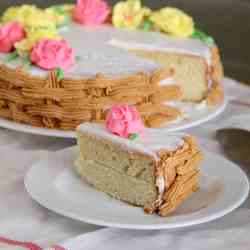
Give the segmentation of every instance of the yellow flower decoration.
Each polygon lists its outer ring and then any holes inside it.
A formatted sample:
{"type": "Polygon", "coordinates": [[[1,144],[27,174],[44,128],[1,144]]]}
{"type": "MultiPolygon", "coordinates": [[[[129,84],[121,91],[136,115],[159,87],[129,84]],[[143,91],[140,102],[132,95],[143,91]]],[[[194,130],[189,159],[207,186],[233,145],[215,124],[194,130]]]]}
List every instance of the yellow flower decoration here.
{"type": "Polygon", "coordinates": [[[41,40],[46,38],[51,39],[58,39],[58,40],[62,39],[57,33],[49,30],[43,29],[45,30],[40,29],[38,30],[29,32],[27,37],[21,41],[15,44],[15,48],[17,49],[19,55],[25,55],[25,54],[30,52],[30,51],[37,42],[41,40]]]}
{"type": "Polygon", "coordinates": [[[65,5],[56,5],[52,6],[49,8],[45,9],[45,13],[48,15],[48,19],[55,23],[57,27],[60,27],[66,25],[70,22],[73,13],[74,7],[76,5],[67,4],[65,5]]]}
{"type": "Polygon", "coordinates": [[[57,23],[61,20],[55,20],[55,14],[50,11],[40,9],[33,5],[23,5],[9,8],[4,14],[2,18],[3,24],[12,21],[17,21],[23,25],[27,34],[26,38],[19,42],[15,44],[15,46],[19,54],[22,55],[28,53],[36,43],[40,40],[45,38],[56,39],[62,39],[58,36],[57,23]]]}
{"type": "Polygon", "coordinates": [[[167,7],[153,13],[150,17],[150,21],[154,23],[155,26],[164,32],[165,32],[171,35],[179,37],[188,37],[192,35],[194,31],[194,23],[192,17],[191,17],[182,11],[178,9],[170,7],[167,7]]]}
{"type": "Polygon", "coordinates": [[[114,26],[120,28],[136,29],[137,28],[142,24],[143,20],[145,17],[150,15],[151,11],[149,8],[143,7],[142,8],[141,1],[139,0],[126,0],[128,1],[123,1],[118,3],[114,6],[113,11],[112,21],[114,26]]]}
{"type": "Polygon", "coordinates": [[[6,10],[7,11],[3,14],[2,21],[5,23],[12,21],[17,21],[23,25],[24,26],[27,33],[35,30],[41,28],[43,29],[54,30],[56,29],[56,23],[49,19],[49,17],[47,13],[41,9],[40,9],[33,5],[23,5],[16,7],[12,7],[6,10]]]}

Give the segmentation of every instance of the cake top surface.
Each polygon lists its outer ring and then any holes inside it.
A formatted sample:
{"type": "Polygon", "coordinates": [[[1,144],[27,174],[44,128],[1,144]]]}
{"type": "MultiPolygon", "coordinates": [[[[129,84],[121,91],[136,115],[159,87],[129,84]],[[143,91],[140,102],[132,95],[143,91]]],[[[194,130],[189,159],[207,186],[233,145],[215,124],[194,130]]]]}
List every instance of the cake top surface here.
{"type": "Polygon", "coordinates": [[[142,6],[139,0],[130,0],[121,2],[114,6],[112,13],[112,23],[105,23],[111,10],[103,0],[93,0],[90,5],[87,0],[78,0],[76,5],[65,5],[53,6],[44,10],[39,9],[34,6],[25,5],[11,8],[5,12],[2,18],[4,26],[0,28],[0,32],[4,37],[0,42],[4,45],[0,51],[0,63],[7,65],[12,68],[16,68],[28,63],[27,71],[32,75],[44,77],[48,75],[49,71],[62,69],[65,77],[70,78],[93,77],[99,72],[109,77],[125,76],[142,72],[150,72],[162,66],[147,59],[138,57],[127,50],[145,50],[187,54],[203,57],[209,65],[211,61],[211,44],[204,42],[205,35],[196,31],[191,17],[180,11],[170,7],[154,12],[142,6]],[[13,40],[9,38],[12,30],[20,35],[13,40]],[[177,20],[182,21],[183,27],[173,25],[177,20]],[[168,24],[158,23],[163,18],[168,24]],[[127,19],[131,19],[127,24],[127,19]]]}
{"type": "Polygon", "coordinates": [[[81,133],[85,133],[93,135],[97,137],[97,138],[101,138],[106,139],[115,143],[119,144],[127,150],[135,151],[140,152],[147,155],[153,156],[157,160],[159,160],[158,152],[162,150],[169,151],[175,151],[184,144],[184,138],[188,136],[187,134],[183,133],[170,133],[163,130],[149,129],[145,128],[143,134],[135,140],[132,140],[115,135],[110,132],[106,129],[105,125],[101,124],[88,123],[84,123],[79,126],[77,130],[81,133]]]}
{"type": "MultiPolygon", "coordinates": [[[[162,67],[161,66],[149,60],[140,58],[133,54],[126,51],[126,50],[118,48],[109,44],[112,38],[115,39],[126,37],[126,33],[134,33],[133,31],[129,32],[121,31],[112,27],[106,26],[95,28],[86,28],[77,24],[71,23],[66,29],[62,29],[59,33],[70,45],[74,49],[75,55],[79,57],[79,61],[74,64],[75,65],[65,72],[65,77],[69,78],[94,77],[97,73],[101,73],[108,77],[125,76],[144,71],[145,72],[151,72],[158,68],[162,67]]],[[[49,72],[34,65],[28,69],[29,73],[36,76],[47,76],[49,72]]],[[[21,57],[19,60],[12,61],[8,65],[13,68],[23,65],[21,57]]],[[[8,55],[1,53],[0,56],[0,61],[4,61],[8,55]]]]}
{"type": "MultiPolygon", "coordinates": [[[[80,59],[72,68],[65,72],[65,77],[71,78],[94,77],[98,72],[110,77],[123,76],[139,73],[138,72],[151,72],[161,67],[162,66],[144,58],[139,58],[131,52],[128,52],[129,49],[134,49],[178,53],[199,56],[203,57],[210,64],[210,48],[199,40],[195,39],[185,38],[183,39],[171,37],[154,32],[149,32],[118,29],[109,25],[93,28],[84,27],[78,24],[72,23],[65,29],[62,29],[59,33],[70,45],[74,49],[75,53],[80,59]]],[[[49,72],[33,65],[27,70],[30,74],[38,76],[46,76],[49,72]]],[[[22,65],[22,59],[21,59],[10,62],[9,65],[12,69],[22,65]]],[[[4,62],[4,61],[8,55],[0,53],[0,62],[4,62]]]]}

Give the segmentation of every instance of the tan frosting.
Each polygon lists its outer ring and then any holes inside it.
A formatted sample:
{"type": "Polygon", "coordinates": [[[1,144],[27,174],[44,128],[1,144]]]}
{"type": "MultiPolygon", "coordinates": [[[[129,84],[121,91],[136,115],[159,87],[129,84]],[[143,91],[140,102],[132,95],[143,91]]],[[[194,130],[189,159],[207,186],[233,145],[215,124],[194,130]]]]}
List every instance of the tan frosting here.
{"type": "MultiPolygon", "coordinates": [[[[175,120],[181,113],[178,109],[158,103],[153,103],[151,97],[160,87],[158,82],[172,75],[171,70],[157,70],[151,74],[139,73],[126,77],[113,79],[107,78],[101,74],[97,74],[94,78],[77,80],[65,79],[58,81],[55,72],[50,72],[48,79],[32,76],[21,69],[10,69],[8,66],[0,65],[0,99],[2,102],[0,108],[0,116],[6,118],[11,119],[15,121],[43,127],[58,128],[65,130],[74,130],[77,126],[83,122],[89,121],[102,122],[105,118],[106,110],[110,108],[114,103],[135,105],[139,110],[146,125],[156,127],[165,122],[175,120]]],[[[169,86],[169,96],[170,100],[181,97],[181,92],[178,86],[169,86]],[[171,93],[173,89],[174,93],[171,93]]]]}

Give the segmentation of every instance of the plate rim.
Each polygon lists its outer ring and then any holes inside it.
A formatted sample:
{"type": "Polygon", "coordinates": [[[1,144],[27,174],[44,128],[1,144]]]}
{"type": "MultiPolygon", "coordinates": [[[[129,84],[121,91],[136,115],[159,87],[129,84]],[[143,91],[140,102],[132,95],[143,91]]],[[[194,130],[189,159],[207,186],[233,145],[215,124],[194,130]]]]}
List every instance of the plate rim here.
{"type": "MultiPolygon", "coordinates": [[[[3,128],[13,130],[18,132],[22,132],[28,134],[44,136],[57,138],[74,139],[76,138],[76,134],[75,131],[65,131],[56,129],[52,129],[41,127],[33,127],[35,126],[19,123],[0,117],[0,128],[3,128]]],[[[215,106],[213,112],[195,121],[185,124],[173,126],[168,128],[166,127],[158,128],[169,132],[178,132],[199,126],[215,118],[224,112],[229,102],[229,99],[225,96],[223,103],[219,105],[215,106]]],[[[168,125],[171,126],[171,124],[168,125]]]]}
{"type": "MultiPolygon", "coordinates": [[[[224,161],[230,164],[235,170],[237,169],[242,178],[241,182],[244,187],[244,193],[242,190],[242,195],[238,197],[236,201],[226,208],[217,211],[213,214],[209,213],[205,216],[196,218],[192,220],[188,220],[183,222],[159,224],[149,224],[145,225],[137,224],[131,224],[111,222],[105,221],[100,219],[96,219],[90,218],[80,215],[78,216],[70,211],[64,211],[64,209],[56,208],[51,208],[45,201],[41,199],[32,191],[32,187],[30,187],[29,178],[31,178],[33,169],[38,168],[41,163],[49,159],[49,157],[53,157],[53,155],[47,154],[48,159],[47,157],[33,164],[32,166],[25,176],[24,181],[25,188],[31,198],[43,207],[47,208],[49,210],[66,217],[79,221],[99,226],[126,229],[149,230],[173,229],[178,228],[182,228],[197,225],[217,219],[231,212],[240,206],[248,197],[250,188],[248,178],[242,169],[234,163],[219,155],[205,151],[205,155],[211,158],[211,156],[219,158],[224,161]]],[[[76,146],[55,152],[63,154],[67,150],[71,150],[71,151],[75,150],[76,146]]],[[[182,217],[191,217],[195,214],[201,212],[199,211],[186,215],[182,215],[182,217]]],[[[203,211],[211,209],[211,206],[201,209],[203,211]]],[[[218,201],[216,199],[215,205],[218,201]]]]}

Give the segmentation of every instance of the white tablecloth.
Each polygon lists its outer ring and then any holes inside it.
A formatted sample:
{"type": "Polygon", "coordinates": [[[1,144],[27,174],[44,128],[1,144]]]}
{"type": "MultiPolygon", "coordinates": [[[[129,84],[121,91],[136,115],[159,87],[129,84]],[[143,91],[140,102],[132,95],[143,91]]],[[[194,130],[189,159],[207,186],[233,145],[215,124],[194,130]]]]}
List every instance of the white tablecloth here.
{"type": "MultiPolygon", "coordinates": [[[[34,162],[42,158],[45,152],[58,150],[75,144],[75,140],[51,138],[25,134],[4,129],[0,129],[0,232],[0,236],[17,240],[24,241],[35,242],[44,248],[64,241],[82,234],[93,231],[100,228],[95,226],[84,224],[58,215],[40,206],[29,197],[24,188],[23,180],[26,173],[34,162]]],[[[247,116],[241,118],[250,120],[250,106],[230,103],[224,113],[219,117],[201,126],[187,131],[198,137],[201,148],[214,152],[221,153],[218,142],[214,140],[214,132],[220,125],[224,125],[225,121],[233,115],[237,115],[242,114],[247,116]]],[[[107,248],[102,248],[104,242],[120,238],[121,230],[105,229],[94,233],[86,234],[84,240],[87,245],[83,248],[69,248],[70,250],[107,248]],[[96,236],[95,245],[89,246],[92,238],[96,236]],[[85,239],[89,236],[89,240],[85,239]]],[[[165,249],[173,249],[170,247],[178,246],[174,249],[208,249],[213,249],[213,242],[209,245],[202,247],[193,248],[195,244],[190,244],[190,248],[188,246],[188,236],[187,241],[181,231],[178,239],[174,234],[166,237],[164,242],[159,244],[165,244],[165,249]],[[186,247],[178,247],[179,242],[184,242],[186,247]]],[[[233,81],[227,81],[226,88],[227,95],[232,99],[250,102],[250,88],[241,86],[233,81]]],[[[249,223],[250,214],[250,210],[246,209],[241,209],[224,218],[227,222],[225,227],[230,228],[230,221],[234,219],[238,229],[242,226],[242,230],[236,232],[240,234],[244,228],[250,229],[250,224],[242,223],[240,217],[244,220],[243,216],[247,216],[249,223]]],[[[147,233],[142,234],[138,231],[131,235],[127,229],[121,241],[132,238],[136,245],[136,240],[138,237],[138,247],[148,236],[148,239],[154,235],[156,239],[162,237],[163,231],[157,235],[157,232],[149,234],[147,233]]],[[[202,227],[207,229],[200,232],[194,229],[190,232],[194,238],[198,238],[202,243],[202,237],[212,237],[207,230],[216,224],[209,223],[210,227],[202,227]]],[[[234,229],[228,231],[221,235],[223,244],[223,236],[227,237],[231,232],[234,236],[234,229]]],[[[0,238],[0,249],[7,249],[6,245],[2,247],[0,238]]],[[[245,124],[245,121],[238,120],[237,124],[245,124]]],[[[115,244],[109,248],[119,250],[115,244]]],[[[120,245],[120,249],[130,249],[125,247],[120,245]]],[[[248,201],[244,206],[250,208],[248,201]]],[[[236,249],[248,249],[240,246],[236,249]]],[[[152,246],[144,249],[154,249],[152,246]]],[[[161,245],[157,249],[163,249],[161,245]]],[[[246,234],[244,238],[249,238],[246,234]]]]}
{"type": "Polygon", "coordinates": [[[248,236],[250,229],[250,209],[240,209],[216,221],[198,226],[188,228],[169,231],[170,230],[150,231],[127,230],[107,229],[99,230],[99,231],[81,236],[68,242],[64,246],[70,250],[94,250],[98,249],[107,250],[183,250],[250,250],[250,239],[248,236]]]}

